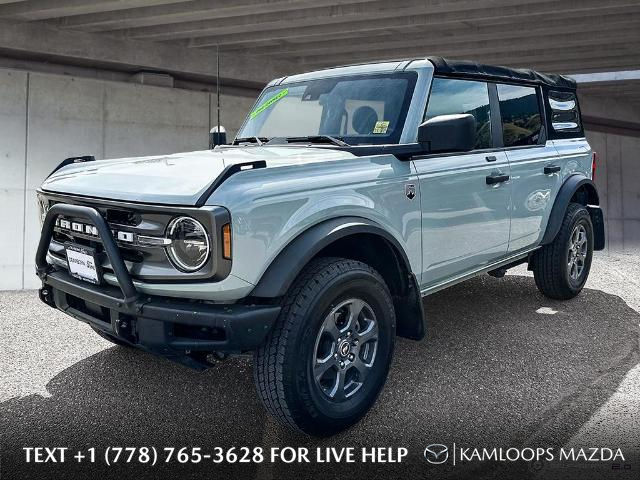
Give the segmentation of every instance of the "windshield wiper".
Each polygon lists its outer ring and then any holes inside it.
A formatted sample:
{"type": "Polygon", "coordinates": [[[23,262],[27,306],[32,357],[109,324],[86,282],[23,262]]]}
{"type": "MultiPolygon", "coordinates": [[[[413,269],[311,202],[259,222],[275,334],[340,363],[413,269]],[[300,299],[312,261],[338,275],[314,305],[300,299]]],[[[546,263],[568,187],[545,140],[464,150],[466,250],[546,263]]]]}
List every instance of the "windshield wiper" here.
{"type": "Polygon", "coordinates": [[[241,143],[256,143],[258,146],[262,146],[264,142],[268,142],[270,139],[266,137],[250,136],[246,137],[244,137],[236,138],[233,143],[233,145],[237,145],[241,143]]]}
{"type": "Polygon", "coordinates": [[[329,143],[338,146],[345,147],[350,145],[339,138],[327,135],[312,135],[310,136],[290,137],[286,137],[286,141],[289,143],[303,142],[316,143],[329,143]]]}

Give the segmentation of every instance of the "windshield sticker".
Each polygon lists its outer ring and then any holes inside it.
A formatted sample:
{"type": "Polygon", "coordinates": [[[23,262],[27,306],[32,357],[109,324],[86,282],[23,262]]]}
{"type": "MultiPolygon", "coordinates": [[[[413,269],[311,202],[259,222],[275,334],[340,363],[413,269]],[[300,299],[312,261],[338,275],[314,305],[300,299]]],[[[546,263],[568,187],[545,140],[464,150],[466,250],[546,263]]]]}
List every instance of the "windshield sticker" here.
{"type": "Polygon", "coordinates": [[[384,134],[387,132],[389,125],[390,121],[377,121],[375,125],[372,133],[375,134],[384,134]]]}
{"type": "Polygon", "coordinates": [[[264,102],[253,111],[250,114],[250,119],[253,119],[265,110],[288,94],[288,87],[287,89],[282,90],[275,95],[264,102]]]}

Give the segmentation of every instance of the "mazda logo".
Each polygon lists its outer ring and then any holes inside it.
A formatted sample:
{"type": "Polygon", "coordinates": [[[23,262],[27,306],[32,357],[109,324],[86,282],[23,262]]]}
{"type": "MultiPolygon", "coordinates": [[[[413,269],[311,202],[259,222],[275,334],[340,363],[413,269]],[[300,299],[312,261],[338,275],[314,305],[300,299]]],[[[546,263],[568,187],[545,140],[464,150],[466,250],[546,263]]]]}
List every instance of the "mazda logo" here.
{"type": "Polygon", "coordinates": [[[445,463],[448,459],[448,447],[444,445],[440,444],[433,444],[426,447],[424,453],[425,459],[430,463],[436,465],[445,463]]]}

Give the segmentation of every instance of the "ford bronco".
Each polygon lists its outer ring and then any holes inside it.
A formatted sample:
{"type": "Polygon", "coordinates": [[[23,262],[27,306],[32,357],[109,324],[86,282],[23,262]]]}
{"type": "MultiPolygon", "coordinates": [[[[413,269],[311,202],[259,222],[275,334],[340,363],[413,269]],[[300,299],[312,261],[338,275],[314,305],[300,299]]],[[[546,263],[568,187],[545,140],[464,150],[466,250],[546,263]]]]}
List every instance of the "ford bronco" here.
{"type": "Polygon", "coordinates": [[[500,278],[511,267],[527,262],[541,293],[552,299],[569,299],[580,293],[589,273],[593,251],[604,248],[604,223],[594,182],[595,156],[585,138],[574,81],[566,77],[431,57],[333,68],[272,80],[260,95],[232,144],[197,152],[139,158],[95,161],[90,156],[66,160],[44,181],[38,193],[43,228],[36,259],[41,301],[89,324],[100,336],[118,345],[132,346],[199,369],[228,354],[253,354],[255,385],[266,410],[286,424],[312,435],[331,435],[357,422],[374,403],[387,377],[396,335],[417,340],[426,336],[422,297],[485,272],[500,278]]]}

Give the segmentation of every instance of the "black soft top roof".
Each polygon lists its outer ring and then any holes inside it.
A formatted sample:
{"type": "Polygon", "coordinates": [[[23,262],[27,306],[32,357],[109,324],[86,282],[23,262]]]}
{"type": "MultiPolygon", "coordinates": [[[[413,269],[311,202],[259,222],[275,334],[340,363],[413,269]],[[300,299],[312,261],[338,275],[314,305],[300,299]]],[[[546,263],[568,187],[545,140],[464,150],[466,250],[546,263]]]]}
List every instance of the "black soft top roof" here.
{"type": "Polygon", "coordinates": [[[576,91],[576,81],[563,75],[549,74],[544,74],[528,69],[517,69],[506,67],[481,64],[477,62],[445,59],[441,57],[428,57],[428,60],[432,62],[435,68],[435,74],[440,74],[448,76],[479,77],[484,79],[522,83],[532,83],[544,85],[556,89],[576,91]]]}

